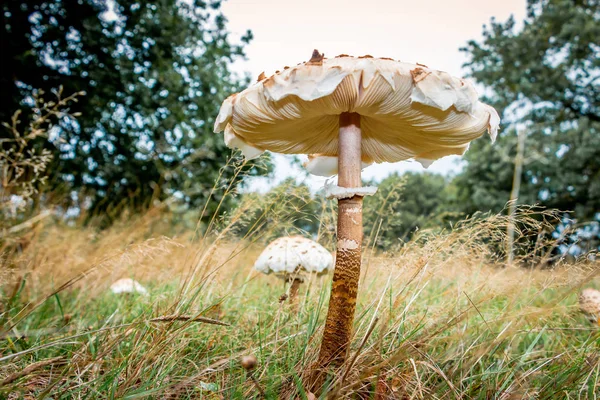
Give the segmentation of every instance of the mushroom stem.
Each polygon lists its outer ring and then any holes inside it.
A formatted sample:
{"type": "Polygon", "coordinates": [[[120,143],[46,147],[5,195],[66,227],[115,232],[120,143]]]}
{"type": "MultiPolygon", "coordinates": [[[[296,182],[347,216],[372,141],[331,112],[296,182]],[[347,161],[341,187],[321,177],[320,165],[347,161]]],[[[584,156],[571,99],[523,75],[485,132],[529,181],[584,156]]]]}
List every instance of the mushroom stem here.
{"type": "MultiPolygon", "coordinates": [[[[338,200],[337,253],[329,306],[324,331],[318,362],[318,368],[325,368],[330,365],[339,366],[345,359],[348,345],[351,339],[361,265],[362,219],[362,196],[355,197],[338,200]]],[[[360,115],[355,113],[342,113],[339,118],[338,183],[340,187],[356,188],[361,186],[361,140],[360,115]]]]}
{"type": "Polygon", "coordinates": [[[290,278],[291,283],[290,287],[289,298],[290,305],[293,310],[297,310],[297,301],[300,284],[302,283],[302,279],[299,279],[295,277],[294,278],[290,278]]]}

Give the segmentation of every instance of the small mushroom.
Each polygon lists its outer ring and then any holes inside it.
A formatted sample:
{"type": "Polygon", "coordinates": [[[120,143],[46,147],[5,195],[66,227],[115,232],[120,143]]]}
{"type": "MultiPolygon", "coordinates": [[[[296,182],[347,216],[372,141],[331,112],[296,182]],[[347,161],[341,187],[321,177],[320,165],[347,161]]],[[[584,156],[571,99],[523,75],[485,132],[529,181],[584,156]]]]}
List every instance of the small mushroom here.
{"type": "Polygon", "coordinates": [[[600,325],[600,291],[590,288],[586,288],[580,293],[579,298],[579,305],[581,312],[585,314],[588,319],[592,324],[596,324],[600,325]]]}
{"type": "Polygon", "coordinates": [[[290,283],[289,300],[293,307],[295,307],[299,287],[307,274],[312,273],[321,274],[325,273],[333,267],[333,259],[330,252],[318,243],[314,241],[301,236],[292,236],[279,238],[269,244],[260,255],[254,264],[254,268],[259,271],[266,274],[273,273],[285,280],[285,282],[290,283]]]}
{"type": "Polygon", "coordinates": [[[111,292],[115,294],[128,293],[135,293],[145,295],[149,294],[148,293],[147,289],[143,287],[140,283],[130,278],[125,278],[117,280],[110,287],[111,292]]]}
{"type": "Polygon", "coordinates": [[[338,199],[337,253],[329,305],[318,362],[318,369],[324,369],[331,364],[340,365],[344,360],[351,337],[358,290],[361,262],[363,197],[375,193],[375,187],[361,187],[361,167],[372,163],[393,162],[414,159],[426,166],[435,160],[448,155],[462,155],[468,148],[471,141],[480,137],[487,131],[494,141],[499,127],[499,116],[493,108],[479,101],[474,86],[469,82],[419,64],[411,64],[382,58],[345,56],[328,60],[315,49],[309,61],[276,73],[229,97],[222,104],[214,126],[214,132],[223,132],[226,145],[231,148],[239,148],[247,159],[255,158],[265,151],[288,154],[302,154],[310,156],[306,167],[310,173],[329,176],[338,173],[338,186],[326,185],[327,197],[338,199]]]}
{"type": "Polygon", "coordinates": [[[254,375],[253,372],[256,367],[258,363],[257,358],[253,355],[246,355],[241,357],[240,362],[246,373],[247,378],[251,380],[264,399],[266,396],[264,391],[254,375]]]}

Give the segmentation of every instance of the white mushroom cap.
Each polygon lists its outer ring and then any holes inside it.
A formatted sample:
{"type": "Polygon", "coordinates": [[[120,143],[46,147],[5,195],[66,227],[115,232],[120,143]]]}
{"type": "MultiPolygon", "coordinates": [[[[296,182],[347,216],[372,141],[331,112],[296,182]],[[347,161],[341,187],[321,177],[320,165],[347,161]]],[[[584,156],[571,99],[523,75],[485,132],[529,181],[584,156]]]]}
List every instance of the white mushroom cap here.
{"type": "Polygon", "coordinates": [[[314,155],[306,167],[314,173],[331,172],[332,168],[320,168],[320,164],[327,165],[338,156],[339,115],[345,112],[358,113],[361,117],[363,163],[395,162],[413,158],[425,165],[443,156],[455,154],[462,155],[467,149],[470,142],[487,131],[494,141],[499,125],[499,116],[493,108],[480,102],[473,85],[469,82],[418,64],[411,64],[382,58],[339,56],[333,59],[325,59],[316,51],[310,61],[274,74],[266,79],[262,73],[259,81],[245,90],[226,99],[222,105],[214,127],[216,133],[224,131],[227,146],[240,148],[246,157],[255,158],[264,150],[287,154],[305,154],[314,155]],[[317,157],[329,157],[320,163],[317,157]]]}
{"type": "Polygon", "coordinates": [[[599,323],[600,313],[600,291],[590,288],[585,288],[580,294],[579,299],[579,303],[580,309],[588,318],[591,322],[595,323],[599,323]]]}
{"type": "Polygon", "coordinates": [[[254,268],[259,271],[266,274],[273,273],[283,275],[300,274],[308,272],[321,273],[325,272],[333,267],[333,259],[329,251],[315,241],[299,236],[279,238],[269,244],[260,255],[254,264],[254,268]]]}
{"type": "Polygon", "coordinates": [[[148,294],[147,290],[141,284],[134,280],[129,278],[123,278],[125,279],[120,279],[114,282],[110,287],[111,292],[115,294],[126,293],[136,293],[146,295],[148,294]]]}

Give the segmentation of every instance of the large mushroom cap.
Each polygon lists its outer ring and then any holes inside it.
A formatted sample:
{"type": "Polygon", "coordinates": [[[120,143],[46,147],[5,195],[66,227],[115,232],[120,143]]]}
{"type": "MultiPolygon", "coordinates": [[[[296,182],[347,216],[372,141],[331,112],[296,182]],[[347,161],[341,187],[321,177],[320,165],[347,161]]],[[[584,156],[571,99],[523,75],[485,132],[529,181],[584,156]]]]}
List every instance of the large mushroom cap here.
{"type": "Polygon", "coordinates": [[[254,265],[255,269],[266,274],[273,273],[280,275],[301,274],[307,272],[322,273],[333,267],[333,258],[329,251],[315,241],[299,236],[279,238],[269,244],[261,254],[254,265]]]}
{"type": "Polygon", "coordinates": [[[215,124],[215,132],[224,132],[227,146],[240,148],[247,158],[257,157],[265,150],[288,154],[313,154],[313,162],[306,165],[310,172],[319,173],[315,157],[338,157],[339,115],[344,112],[358,113],[361,117],[363,163],[396,162],[413,158],[426,165],[443,156],[464,153],[472,140],[479,137],[487,130],[494,140],[499,124],[499,116],[493,108],[480,102],[473,85],[469,82],[429,68],[423,65],[406,63],[383,58],[339,56],[333,59],[326,59],[316,51],[310,61],[278,72],[267,78],[261,73],[259,81],[245,90],[226,99],[222,105],[215,124]]]}

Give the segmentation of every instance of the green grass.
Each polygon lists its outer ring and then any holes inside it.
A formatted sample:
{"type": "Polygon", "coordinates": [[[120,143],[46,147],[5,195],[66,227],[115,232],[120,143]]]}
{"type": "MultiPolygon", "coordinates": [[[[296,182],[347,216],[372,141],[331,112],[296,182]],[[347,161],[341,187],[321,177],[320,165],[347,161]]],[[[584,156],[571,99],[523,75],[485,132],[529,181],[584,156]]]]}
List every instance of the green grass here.
{"type": "MultiPolygon", "coordinates": [[[[3,260],[4,281],[0,286],[0,398],[105,399],[155,398],[160,399],[234,399],[265,398],[314,399],[305,386],[318,353],[327,306],[331,276],[313,277],[301,286],[298,312],[278,300],[284,292],[283,280],[253,272],[252,265],[264,245],[254,236],[236,240],[229,227],[197,240],[190,234],[164,239],[159,216],[136,219],[100,232],[90,228],[49,225],[38,232],[27,246],[3,260]],[[111,294],[107,287],[120,277],[134,277],[149,289],[150,296],[111,294]],[[239,357],[252,354],[258,358],[257,368],[250,372],[243,369],[239,357]],[[165,316],[191,317],[186,321],[155,320],[165,316]],[[212,324],[212,320],[222,321],[226,326],[212,324]]],[[[321,398],[394,399],[598,399],[600,390],[600,330],[578,312],[577,296],[582,287],[600,287],[598,261],[555,262],[553,270],[539,267],[547,265],[544,253],[533,267],[503,266],[498,251],[504,247],[502,219],[492,217],[468,221],[448,232],[425,232],[401,248],[383,254],[366,249],[356,314],[354,335],[346,363],[329,374],[327,392],[321,398]]],[[[534,260],[536,255],[527,254],[522,260],[534,260]]]]}
{"type": "MultiPolygon", "coordinates": [[[[328,295],[325,281],[305,286],[298,314],[277,300],[284,290],[275,279],[258,276],[246,282],[238,273],[230,290],[226,290],[216,283],[200,285],[188,297],[180,298],[177,284],[153,286],[149,297],[134,295],[116,296],[106,292],[90,297],[85,288],[68,290],[52,296],[13,328],[0,341],[2,380],[32,364],[60,357],[2,386],[3,396],[27,396],[61,398],[258,398],[259,392],[238,362],[241,355],[254,354],[259,360],[254,376],[268,398],[307,398],[301,383],[315,359],[328,295]],[[149,322],[152,318],[171,314],[204,315],[231,324],[222,326],[198,322],[149,322]]],[[[350,354],[352,359],[376,315],[378,322],[349,371],[341,370],[333,378],[336,397],[373,398],[378,379],[390,398],[596,398],[600,385],[600,331],[572,311],[577,293],[562,285],[541,288],[531,284],[521,290],[510,287],[507,293],[491,295],[476,277],[478,290],[463,276],[456,281],[431,276],[408,283],[398,274],[392,273],[389,283],[378,274],[365,278],[357,315],[355,340],[350,354]]],[[[3,322],[14,321],[26,305],[16,294],[3,313],[3,322]]],[[[510,271],[522,277],[524,273],[510,271]]]]}

